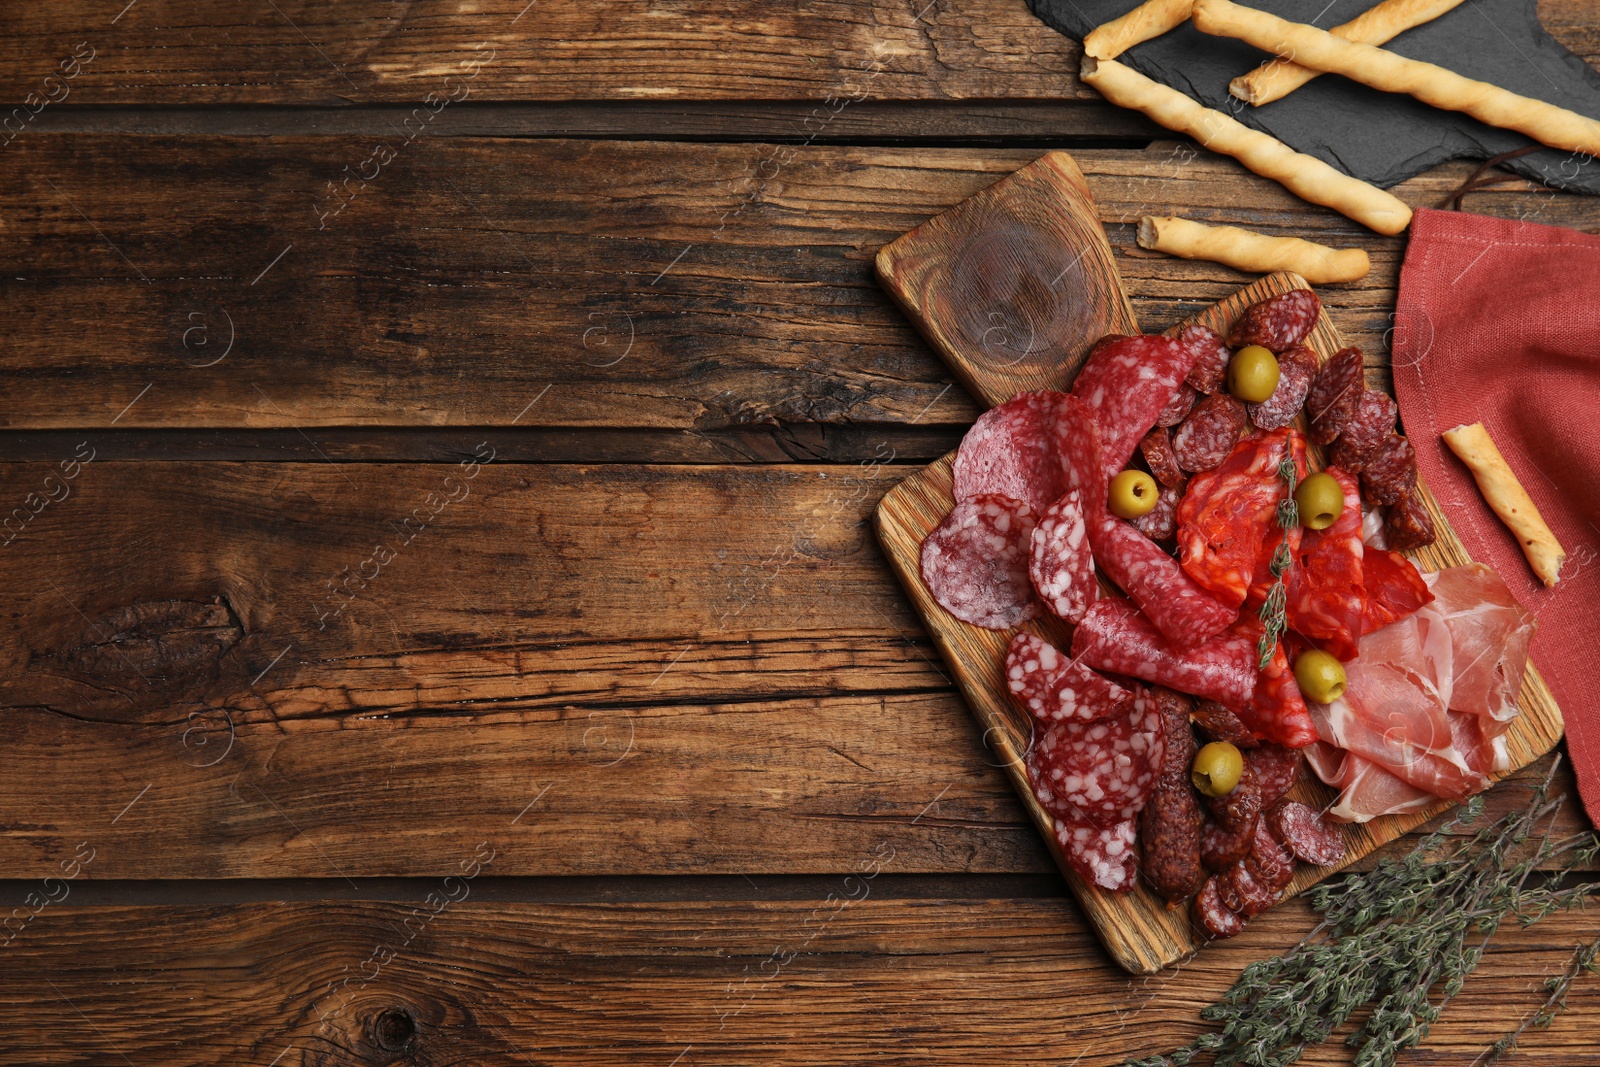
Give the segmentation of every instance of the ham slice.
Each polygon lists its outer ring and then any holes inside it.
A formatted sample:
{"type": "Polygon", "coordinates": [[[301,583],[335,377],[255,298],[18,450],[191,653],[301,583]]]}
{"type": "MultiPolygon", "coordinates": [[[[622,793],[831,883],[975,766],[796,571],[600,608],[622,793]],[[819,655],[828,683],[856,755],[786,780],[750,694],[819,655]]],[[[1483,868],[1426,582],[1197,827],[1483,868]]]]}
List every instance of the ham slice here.
{"type": "Polygon", "coordinates": [[[1455,673],[1449,706],[1458,712],[1489,717],[1504,724],[1518,715],[1517,700],[1526,670],[1528,650],[1535,628],[1534,616],[1517,602],[1501,577],[1485,564],[1467,564],[1423,576],[1435,598],[1430,607],[1441,615],[1450,632],[1456,651],[1455,673]]]}

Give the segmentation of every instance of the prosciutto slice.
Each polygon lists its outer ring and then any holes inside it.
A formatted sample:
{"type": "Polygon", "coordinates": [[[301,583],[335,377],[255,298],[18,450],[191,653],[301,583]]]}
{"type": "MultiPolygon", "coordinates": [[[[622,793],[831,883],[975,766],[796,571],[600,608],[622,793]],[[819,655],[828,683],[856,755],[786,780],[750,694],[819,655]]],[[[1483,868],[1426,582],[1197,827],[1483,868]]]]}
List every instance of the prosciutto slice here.
{"type": "Polygon", "coordinates": [[[1488,717],[1505,724],[1518,715],[1517,700],[1526,671],[1528,648],[1535,630],[1535,617],[1517,602],[1502,578],[1490,567],[1477,563],[1447,569],[1423,576],[1435,600],[1429,606],[1441,616],[1450,632],[1455,651],[1455,671],[1449,707],[1457,712],[1488,717]]]}

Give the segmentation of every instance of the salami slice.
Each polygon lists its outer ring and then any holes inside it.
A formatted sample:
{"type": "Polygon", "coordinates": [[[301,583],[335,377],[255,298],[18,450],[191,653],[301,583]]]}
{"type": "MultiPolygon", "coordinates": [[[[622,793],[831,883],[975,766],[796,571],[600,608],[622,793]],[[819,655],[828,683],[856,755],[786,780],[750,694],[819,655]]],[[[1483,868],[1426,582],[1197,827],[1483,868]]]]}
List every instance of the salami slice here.
{"type": "Polygon", "coordinates": [[[1361,488],[1371,503],[1382,505],[1393,505],[1404,497],[1412,494],[1417,483],[1418,471],[1414,448],[1405,436],[1390,433],[1388,439],[1367,455],[1360,479],[1361,488]]]}
{"type": "Polygon", "coordinates": [[[1345,856],[1345,842],[1341,833],[1324,818],[1323,814],[1297,801],[1283,799],[1268,812],[1268,821],[1275,834],[1296,857],[1307,863],[1319,866],[1331,866],[1342,862],[1345,856]]]}
{"type": "Polygon", "coordinates": [[[1157,542],[1170,542],[1176,537],[1176,514],[1183,494],[1179,489],[1164,485],[1160,487],[1156,505],[1148,512],[1134,521],[1135,527],[1148,538],[1157,542]]]}
{"type": "Polygon", "coordinates": [[[1147,697],[1133,701],[1127,713],[1089,722],[1059,721],[1051,724],[1033,744],[1026,761],[1038,800],[1058,818],[1071,818],[1071,812],[1099,827],[1108,829],[1138,816],[1152,792],[1166,741],[1152,700],[1147,697]]]}
{"type": "Polygon", "coordinates": [[[1145,460],[1157,482],[1181,490],[1187,482],[1187,476],[1177,463],[1173,454],[1170,430],[1163,426],[1157,426],[1142,440],[1140,448],[1145,460]]]}
{"type": "Polygon", "coordinates": [[[1035,517],[1027,504],[1001,495],[985,495],[958,504],[923,541],[920,565],[922,580],[935,600],[955,617],[988,629],[1007,630],[1037,615],[1040,607],[1028,576],[1028,557],[1035,517]]]}
{"type": "Polygon", "coordinates": [[[1182,650],[1171,644],[1129,600],[1108,596],[1092,606],[1072,637],[1072,656],[1098,669],[1135,678],[1229,705],[1247,703],[1254,690],[1257,672],[1253,638],[1233,629],[1192,649],[1182,650]]]}
{"type": "Polygon", "coordinates": [[[1245,920],[1223,902],[1219,877],[1208,878],[1194,899],[1193,914],[1196,925],[1211,938],[1218,939],[1230,938],[1241,932],[1245,925],[1245,920]]]}
{"type": "MultiPolygon", "coordinates": [[[[1299,690],[1283,644],[1278,642],[1267,668],[1260,671],[1250,699],[1242,705],[1230,705],[1256,737],[1294,748],[1304,747],[1317,739],[1315,726],[1299,690]]],[[[1252,648],[1265,629],[1257,618],[1246,618],[1233,628],[1234,632],[1252,641],[1252,648]]]]}
{"type": "Polygon", "coordinates": [[[1208,817],[1203,824],[1200,841],[1201,862],[1209,871],[1224,872],[1246,857],[1251,851],[1257,820],[1253,820],[1230,830],[1208,817]]]}
{"type": "Polygon", "coordinates": [[[1030,633],[1018,633],[1012,639],[1005,663],[1007,685],[1012,694],[1036,721],[1043,723],[1070,721],[1086,722],[1125,714],[1131,707],[1135,695],[1104,676],[1069,658],[1052,645],[1030,633]]]}
{"type": "Polygon", "coordinates": [[[1242,902],[1237,912],[1246,918],[1254,917],[1268,910],[1278,902],[1282,890],[1275,891],[1264,885],[1254,877],[1245,861],[1240,861],[1223,876],[1228,880],[1234,895],[1242,902]]]}
{"type": "Polygon", "coordinates": [[[1263,819],[1258,822],[1250,853],[1243,861],[1257,881],[1273,891],[1281,892],[1293,878],[1296,859],[1274,836],[1269,827],[1269,820],[1263,819]]]}
{"type": "Polygon", "coordinates": [[[1195,351],[1195,361],[1186,378],[1187,384],[1202,394],[1209,395],[1217,391],[1223,380],[1232,355],[1224,339],[1212,329],[1196,322],[1182,327],[1178,334],[1178,339],[1195,351]]]}
{"type": "Polygon", "coordinates": [[[1355,412],[1344,426],[1330,459],[1331,464],[1352,473],[1360,473],[1373,452],[1388,439],[1394,429],[1397,413],[1395,402],[1382,391],[1370,389],[1363,391],[1355,412]]]}
{"type": "Polygon", "coordinates": [[[1274,296],[1250,306],[1234,323],[1227,340],[1231,346],[1260,345],[1276,353],[1282,352],[1301,342],[1315,326],[1321,309],[1320,300],[1309,289],[1298,289],[1274,296]]]}
{"type": "MultiPolygon", "coordinates": [[[[1238,444],[1224,462],[1214,470],[1195,475],[1177,511],[1179,560],[1186,574],[1225,605],[1236,609],[1244,603],[1254,584],[1272,584],[1269,568],[1272,555],[1286,532],[1277,524],[1277,508],[1288,496],[1287,485],[1277,470],[1290,449],[1298,469],[1304,476],[1304,438],[1288,428],[1250,435],[1238,444]]],[[[1300,529],[1297,525],[1287,530],[1292,553],[1299,545],[1300,529]]]]}
{"type": "Polygon", "coordinates": [[[1236,714],[1215,700],[1202,700],[1196,706],[1192,714],[1195,724],[1208,741],[1224,741],[1242,749],[1258,746],[1259,742],[1236,714]]]}
{"type": "Polygon", "coordinates": [[[1234,789],[1220,797],[1206,796],[1203,801],[1211,820],[1223,831],[1237,831],[1254,827],[1263,809],[1261,798],[1261,784],[1251,763],[1247,761],[1243,764],[1240,777],[1234,789]]]}
{"type": "Polygon", "coordinates": [[[1388,507],[1383,529],[1385,541],[1389,549],[1401,552],[1408,552],[1434,543],[1436,535],[1433,519],[1417,493],[1413,491],[1407,494],[1394,504],[1388,507]]]}
{"type": "Polygon", "coordinates": [[[1171,402],[1194,363],[1195,350],[1173,338],[1158,336],[1121,337],[1095,346],[1074,383],[1073,393],[1094,415],[1100,429],[1102,460],[1107,479],[1123,469],[1140,441],[1171,402]]]}
{"type": "Polygon", "coordinates": [[[1080,494],[1077,490],[1069,490],[1044,512],[1031,534],[1029,573],[1034,589],[1046,607],[1056,616],[1076,624],[1098,596],[1098,589],[1080,494]]]}
{"type": "Polygon", "coordinates": [[[1287,583],[1287,626],[1313,641],[1341,661],[1355,659],[1362,630],[1362,620],[1365,607],[1361,498],[1360,488],[1355,477],[1332,466],[1323,472],[1335,478],[1343,491],[1343,510],[1333,524],[1322,530],[1308,530],[1303,534],[1298,565],[1291,569],[1287,583]]]}
{"type": "Polygon", "coordinates": [[[1053,447],[1064,481],[1064,490],[1078,490],[1086,519],[1092,521],[1106,510],[1108,480],[1102,459],[1103,454],[1101,434],[1094,412],[1075,396],[1067,395],[1057,407],[1053,447]]]}
{"type": "Polygon", "coordinates": [[[1263,809],[1269,808],[1279,801],[1298,780],[1303,759],[1299,750],[1268,742],[1244,753],[1244,759],[1259,786],[1260,802],[1263,809]]]}
{"type": "Polygon", "coordinates": [[[1056,825],[1057,839],[1072,869],[1090,883],[1108,890],[1120,892],[1131,891],[1136,884],[1138,870],[1135,846],[1138,833],[1138,821],[1128,820],[1109,828],[1102,828],[1085,821],[1071,822],[1058,819],[1056,825]]]}
{"type": "Polygon", "coordinates": [[[1363,634],[1372,632],[1410,615],[1435,598],[1433,594],[1411,561],[1397,552],[1369,547],[1365,551],[1363,564],[1364,592],[1363,634]]]}
{"type": "Polygon", "coordinates": [[[1201,400],[1173,434],[1173,449],[1176,460],[1183,469],[1197,473],[1213,469],[1225,460],[1247,427],[1247,415],[1244,403],[1226,393],[1216,393],[1201,400]]]}
{"type": "Polygon", "coordinates": [[[1133,600],[1167,640],[1179,648],[1193,648],[1213,637],[1237,618],[1237,610],[1224,605],[1188,576],[1176,561],[1138,529],[1106,511],[1098,524],[1089,527],[1094,559],[1109,578],[1133,600]]]}
{"type": "Polygon", "coordinates": [[[1198,890],[1205,875],[1198,855],[1201,814],[1189,774],[1197,747],[1189,723],[1190,700],[1166,688],[1152,690],[1165,730],[1165,750],[1157,784],[1141,816],[1140,837],[1143,874],[1153,890],[1172,904],[1190,897],[1198,890]]]}
{"type": "Polygon", "coordinates": [[[1199,394],[1192,386],[1184,382],[1179,387],[1172,399],[1156,418],[1156,425],[1160,427],[1171,427],[1180,423],[1189,413],[1197,401],[1199,394]]]}
{"type": "Polygon", "coordinates": [[[1360,348],[1348,347],[1338,351],[1318,372],[1307,395],[1306,408],[1312,441],[1326,445],[1337,439],[1355,412],[1365,390],[1363,359],[1360,348]]]}
{"type": "Polygon", "coordinates": [[[1288,426],[1301,411],[1312,382],[1320,367],[1320,359],[1313,350],[1303,344],[1296,344],[1278,355],[1280,378],[1274,391],[1267,401],[1247,405],[1248,418],[1258,429],[1270,430],[1288,426]]]}
{"type": "Polygon", "coordinates": [[[1062,469],[1055,453],[1055,430],[1058,412],[1067,394],[1049,391],[1023,393],[981,415],[963,438],[953,466],[953,495],[957,501],[966,501],[982,495],[999,494],[1027,503],[1036,515],[1042,513],[1067,487],[1062,469]]]}

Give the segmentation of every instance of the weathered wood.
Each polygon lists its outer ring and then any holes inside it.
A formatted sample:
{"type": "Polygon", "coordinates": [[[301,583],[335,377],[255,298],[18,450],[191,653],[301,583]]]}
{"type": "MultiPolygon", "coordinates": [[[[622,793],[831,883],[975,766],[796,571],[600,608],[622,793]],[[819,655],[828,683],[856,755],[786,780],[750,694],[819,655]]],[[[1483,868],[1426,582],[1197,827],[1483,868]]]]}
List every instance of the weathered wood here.
{"type": "MultiPolygon", "coordinates": [[[[466,7],[435,2],[398,6],[378,0],[355,0],[331,8],[308,0],[280,0],[264,10],[244,4],[218,8],[191,0],[139,0],[125,11],[89,0],[62,0],[13,12],[0,53],[0,99],[23,101],[29,92],[61,94],[42,80],[83,41],[95,57],[67,85],[69,102],[87,104],[313,104],[421,101],[430,92],[487,100],[820,100],[866,94],[879,99],[934,100],[1087,98],[1093,94],[1077,80],[1079,44],[1048,29],[1021,4],[1003,0],[829,1],[781,7],[753,0],[719,4],[704,0],[663,10],[644,0],[609,3],[602,14],[580,0],[489,0],[466,7]]],[[[1542,0],[1538,11],[1557,38],[1593,62],[1600,49],[1586,0],[1542,0]]]]}
{"type": "MultiPolygon", "coordinates": [[[[11,941],[0,983],[10,1001],[29,1005],[10,1020],[0,1063],[169,1063],[178,1047],[186,1064],[275,1065],[508,1063],[583,1064],[927,1062],[1112,1064],[1170,1049],[1203,1031],[1196,1012],[1226,989],[1246,963],[1282,950],[1310,928],[1312,917],[1298,900],[1258,920],[1236,941],[1214,946],[1174,972],[1140,980],[1119,974],[1084,931],[1068,900],[904,900],[884,896],[875,873],[895,867],[894,837],[858,857],[860,874],[839,879],[830,896],[801,900],[509,905],[480,903],[467,871],[494,872],[516,847],[459,841],[460,871],[409,903],[264,904],[210,907],[90,908],[48,906],[11,941]]],[[[1540,1005],[1543,978],[1564,969],[1574,944],[1594,938],[1592,915],[1556,915],[1529,929],[1504,929],[1408,1063],[1464,1066],[1540,1005]]],[[[1529,1030],[1515,1063],[1600,1066],[1591,1028],[1600,988],[1591,975],[1576,983],[1566,1013],[1548,1030],[1529,1030]]],[[[1352,1053],[1336,1039],[1306,1052],[1307,1065],[1349,1064],[1352,1053]]]]}

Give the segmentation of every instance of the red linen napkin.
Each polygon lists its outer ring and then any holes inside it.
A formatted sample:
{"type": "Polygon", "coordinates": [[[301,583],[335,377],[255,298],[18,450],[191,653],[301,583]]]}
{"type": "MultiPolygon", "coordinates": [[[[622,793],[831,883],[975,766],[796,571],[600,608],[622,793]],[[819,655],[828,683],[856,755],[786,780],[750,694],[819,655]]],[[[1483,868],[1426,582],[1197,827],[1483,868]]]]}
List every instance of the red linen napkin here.
{"type": "Polygon", "coordinates": [[[1490,564],[1504,577],[1514,595],[1539,618],[1530,656],[1548,683],[1565,718],[1569,752],[1590,820],[1600,824],[1600,496],[1600,237],[1568,229],[1448,211],[1420,210],[1415,215],[1401,275],[1392,345],[1395,387],[1404,429],[1416,451],[1420,471],[1473,558],[1490,564]],[[1534,576],[1515,539],[1484,502],[1470,473],[1439,438],[1443,430],[1481,421],[1569,555],[1556,588],[1548,589],[1534,576]]]}

